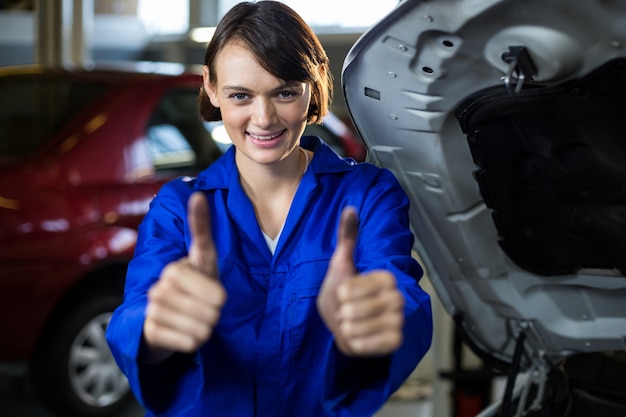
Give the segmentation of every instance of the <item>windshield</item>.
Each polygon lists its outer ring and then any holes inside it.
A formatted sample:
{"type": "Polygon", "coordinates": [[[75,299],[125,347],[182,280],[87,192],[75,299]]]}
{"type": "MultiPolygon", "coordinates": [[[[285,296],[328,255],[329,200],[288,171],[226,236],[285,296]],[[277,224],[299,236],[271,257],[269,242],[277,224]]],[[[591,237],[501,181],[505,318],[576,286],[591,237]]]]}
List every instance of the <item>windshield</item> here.
{"type": "Polygon", "coordinates": [[[32,154],[44,144],[54,133],[77,113],[83,109],[106,89],[106,84],[56,78],[45,78],[40,75],[32,76],[25,76],[9,76],[0,78],[0,161],[8,162],[21,160],[32,154]]]}

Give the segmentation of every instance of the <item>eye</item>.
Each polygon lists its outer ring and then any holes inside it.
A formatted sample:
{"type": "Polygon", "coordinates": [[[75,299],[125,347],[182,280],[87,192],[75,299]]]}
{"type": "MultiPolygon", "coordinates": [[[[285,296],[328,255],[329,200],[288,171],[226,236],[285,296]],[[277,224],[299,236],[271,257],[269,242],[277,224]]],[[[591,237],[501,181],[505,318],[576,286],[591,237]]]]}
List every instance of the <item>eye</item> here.
{"type": "Polygon", "coordinates": [[[286,91],[281,91],[278,95],[279,97],[284,98],[289,98],[295,95],[295,93],[294,92],[285,90],[286,91]]]}
{"type": "Polygon", "coordinates": [[[248,97],[247,94],[243,93],[234,93],[230,95],[230,97],[236,100],[243,100],[247,98],[248,97]]]}

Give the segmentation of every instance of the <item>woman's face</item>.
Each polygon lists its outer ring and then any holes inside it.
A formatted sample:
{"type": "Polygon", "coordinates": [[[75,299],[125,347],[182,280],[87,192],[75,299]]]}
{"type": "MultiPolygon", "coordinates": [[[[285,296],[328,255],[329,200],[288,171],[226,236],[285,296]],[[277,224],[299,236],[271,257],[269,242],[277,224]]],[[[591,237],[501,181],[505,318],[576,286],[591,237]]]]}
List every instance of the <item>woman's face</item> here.
{"type": "Polygon", "coordinates": [[[250,52],[240,44],[229,41],[217,55],[215,65],[217,82],[213,84],[208,77],[208,68],[204,66],[204,89],[208,94],[212,104],[220,109],[224,125],[237,151],[237,164],[245,163],[273,164],[283,160],[299,145],[299,141],[306,125],[307,113],[311,96],[309,84],[302,82],[294,82],[286,83],[272,75],[259,65],[250,52]]]}

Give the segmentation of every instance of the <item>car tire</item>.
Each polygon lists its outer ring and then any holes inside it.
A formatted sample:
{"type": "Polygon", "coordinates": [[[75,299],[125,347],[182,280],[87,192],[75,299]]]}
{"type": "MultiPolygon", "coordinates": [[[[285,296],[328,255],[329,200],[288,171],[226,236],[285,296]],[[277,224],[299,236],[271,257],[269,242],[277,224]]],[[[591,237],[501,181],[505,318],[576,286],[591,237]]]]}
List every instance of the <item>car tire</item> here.
{"type": "Polygon", "coordinates": [[[63,303],[63,308],[55,313],[39,344],[31,362],[30,374],[34,393],[46,408],[60,416],[69,417],[101,417],[118,416],[123,409],[130,405],[133,398],[126,379],[115,363],[105,339],[105,331],[113,311],[121,303],[121,295],[98,287],[97,291],[82,291],[63,303]]]}

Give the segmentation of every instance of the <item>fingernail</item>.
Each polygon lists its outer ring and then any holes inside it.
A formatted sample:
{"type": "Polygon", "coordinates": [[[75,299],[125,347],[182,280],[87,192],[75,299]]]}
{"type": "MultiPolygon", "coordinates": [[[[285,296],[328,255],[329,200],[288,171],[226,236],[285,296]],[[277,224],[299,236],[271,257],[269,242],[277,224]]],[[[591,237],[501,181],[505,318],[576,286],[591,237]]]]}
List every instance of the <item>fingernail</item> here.
{"type": "Polygon", "coordinates": [[[345,227],[344,232],[344,238],[351,238],[356,237],[358,229],[358,227],[356,213],[354,213],[354,215],[347,214],[346,217],[345,227]]]}

